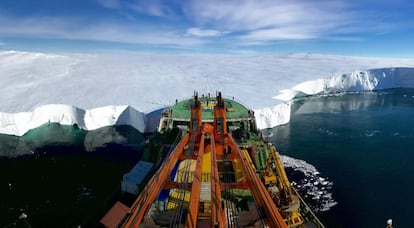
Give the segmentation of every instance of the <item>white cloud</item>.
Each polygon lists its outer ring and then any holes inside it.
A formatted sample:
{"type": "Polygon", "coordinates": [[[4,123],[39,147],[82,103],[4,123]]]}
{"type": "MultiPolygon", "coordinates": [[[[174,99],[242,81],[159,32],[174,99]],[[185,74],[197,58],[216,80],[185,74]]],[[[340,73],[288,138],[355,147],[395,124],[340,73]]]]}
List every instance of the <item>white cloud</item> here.
{"type": "Polygon", "coordinates": [[[103,23],[103,24],[92,26],[94,27],[88,27],[78,31],[74,34],[72,34],[73,38],[81,39],[96,40],[111,41],[127,43],[138,44],[166,45],[189,46],[200,45],[205,42],[197,38],[185,37],[180,35],[177,31],[165,29],[158,29],[138,28],[131,26],[121,26],[114,24],[103,23]]]}
{"type": "Polygon", "coordinates": [[[187,35],[197,36],[202,37],[209,37],[220,36],[224,34],[223,32],[216,30],[206,29],[202,29],[195,27],[193,28],[191,28],[187,29],[187,35]]]}
{"type": "Polygon", "coordinates": [[[45,17],[41,17],[21,19],[0,17],[0,35],[7,36],[18,36],[34,38],[74,39],[83,40],[109,41],[116,42],[136,44],[164,45],[168,45],[189,47],[202,44],[205,42],[198,38],[185,36],[172,28],[163,28],[149,27],[145,24],[123,25],[111,22],[99,22],[92,24],[85,23],[82,19],[76,18],[54,17],[55,18],[45,17]]]}
{"type": "Polygon", "coordinates": [[[304,4],[291,3],[291,1],[274,1],[266,0],[260,1],[246,0],[234,1],[230,0],[228,1],[212,0],[203,2],[197,1],[193,1],[186,12],[197,21],[203,24],[213,23],[217,26],[223,27],[230,30],[249,30],[265,28],[265,27],[295,23],[308,15],[308,13],[304,8],[304,4]]]}
{"type": "Polygon", "coordinates": [[[44,17],[24,18],[12,18],[4,17],[0,16],[0,28],[1,26],[0,34],[5,36],[9,35],[28,36],[33,36],[37,37],[41,36],[45,37],[56,36],[61,37],[65,36],[70,33],[64,31],[70,29],[70,25],[79,23],[80,22],[73,18],[69,19],[69,18],[44,17]]]}
{"type": "Polygon", "coordinates": [[[270,29],[266,29],[256,30],[251,32],[246,35],[239,37],[242,39],[261,41],[280,40],[284,40],[291,39],[289,40],[297,39],[295,40],[302,39],[311,39],[316,37],[311,34],[305,32],[301,32],[295,29],[284,28],[274,28],[270,29]]]}
{"type": "Polygon", "coordinates": [[[161,17],[171,18],[175,16],[174,10],[167,4],[161,0],[141,1],[130,1],[130,2],[118,0],[97,0],[98,4],[106,8],[115,9],[123,11],[134,11],[138,13],[152,16],[161,17]]]}
{"type": "Polygon", "coordinates": [[[351,3],[340,1],[303,1],[295,0],[291,1],[277,0],[230,0],[224,1],[220,0],[200,1],[195,0],[183,7],[186,15],[198,23],[199,26],[216,30],[229,30],[241,34],[239,38],[243,40],[251,39],[251,41],[264,40],[291,40],[302,39],[325,38],[332,36],[338,36],[350,34],[354,31],[358,31],[369,32],[386,25],[386,22],[379,22],[375,19],[378,14],[364,14],[365,12],[351,10],[351,3]],[[369,26],[375,24],[377,26],[369,26]]]}
{"type": "Polygon", "coordinates": [[[172,18],[176,17],[176,14],[174,10],[168,5],[164,3],[160,0],[152,0],[150,1],[138,1],[134,3],[126,4],[125,4],[128,9],[131,9],[135,11],[135,12],[142,13],[147,15],[159,17],[172,18]]]}

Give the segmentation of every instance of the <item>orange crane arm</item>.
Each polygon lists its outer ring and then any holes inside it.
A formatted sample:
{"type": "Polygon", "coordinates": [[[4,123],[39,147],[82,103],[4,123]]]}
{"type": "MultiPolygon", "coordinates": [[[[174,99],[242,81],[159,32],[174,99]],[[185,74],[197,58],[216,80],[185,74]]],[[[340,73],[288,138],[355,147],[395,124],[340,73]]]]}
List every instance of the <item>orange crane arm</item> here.
{"type": "Polygon", "coordinates": [[[201,174],[201,170],[202,158],[204,151],[205,147],[204,146],[204,138],[205,140],[204,134],[202,134],[199,146],[199,151],[198,153],[196,167],[192,184],[191,194],[189,204],[189,208],[186,221],[186,226],[184,227],[196,227],[197,223],[198,210],[200,201],[200,192],[201,174]]]}
{"type": "Polygon", "coordinates": [[[138,227],[142,221],[143,217],[147,212],[149,208],[159,194],[162,189],[163,184],[165,183],[174,167],[178,158],[180,157],[184,150],[184,146],[188,144],[189,138],[188,132],[181,140],[162,165],[154,175],[148,183],[134,203],[131,207],[131,213],[124,223],[123,227],[138,227]]]}
{"type": "Polygon", "coordinates": [[[225,217],[222,206],[221,191],[220,181],[218,171],[216,151],[217,149],[215,144],[214,137],[211,137],[211,145],[212,151],[211,156],[212,154],[211,161],[211,168],[212,174],[211,183],[212,211],[212,219],[213,223],[217,223],[218,227],[223,228],[221,227],[225,227],[225,221],[224,217],[225,217]]]}
{"type": "Polygon", "coordinates": [[[260,179],[256,174],[254,170],[248,160],[245,154],[241,152],[236,142],[230,134],[227,134],[226,137],[228,137],[229,144],[234,152],[237,154],[242,163],[243,171],[244,175],[246,178],[255,201],[263,210],[266,215],[267,222],[269,223],[270,227],[287,228],[287,226],[274,203],[266,188],[263,184],[260,179]]]}

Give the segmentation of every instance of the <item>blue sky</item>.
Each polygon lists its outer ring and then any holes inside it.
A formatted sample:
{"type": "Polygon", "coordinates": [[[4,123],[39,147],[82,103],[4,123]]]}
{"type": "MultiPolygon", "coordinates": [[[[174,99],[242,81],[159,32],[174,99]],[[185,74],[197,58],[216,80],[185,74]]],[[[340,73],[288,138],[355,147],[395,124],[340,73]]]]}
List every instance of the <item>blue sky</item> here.
{"type": "Polygon", "coordinates": [[[117,52],[179,54],[257,54],[312,53],[382,57],[414,57],[414,3],[410,0],[376,1],[368,0],[193,0],[3,0],[0,3],[0,50],[38,51],[45,52],[69,52],[108,53],[117,52]]]}

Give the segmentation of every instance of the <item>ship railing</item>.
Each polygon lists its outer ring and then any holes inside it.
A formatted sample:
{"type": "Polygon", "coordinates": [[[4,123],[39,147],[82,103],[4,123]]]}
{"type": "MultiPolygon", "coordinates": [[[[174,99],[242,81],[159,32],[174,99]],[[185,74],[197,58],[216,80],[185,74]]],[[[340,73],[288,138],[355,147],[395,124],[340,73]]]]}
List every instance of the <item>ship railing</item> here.
{"type": "Polygon", "coordinates": [[[322,223],[314,213],[310,207],[300,195],[297,191],[292,185],[291,188],[299,199],[302,206],[303,204],[305,212],[304,210],[304,212],[308,218],[309,219],[313,222],[314,222],[317,227],[318,228],[325,228],[325,227],[322,223]]]}
{"type": "Polygon", "coordinates": [[[168,158],[171,153],[175,148],[177,144],[178,144],[182,137],[182,130],[178,128],[178,132],[176,137],[171,145],[171,146],[165,156],[163,156],[161,160],[158,164],[158,165],[155,170],[159,170],[158,169],[164,162],[166,158],[168,158]]]}

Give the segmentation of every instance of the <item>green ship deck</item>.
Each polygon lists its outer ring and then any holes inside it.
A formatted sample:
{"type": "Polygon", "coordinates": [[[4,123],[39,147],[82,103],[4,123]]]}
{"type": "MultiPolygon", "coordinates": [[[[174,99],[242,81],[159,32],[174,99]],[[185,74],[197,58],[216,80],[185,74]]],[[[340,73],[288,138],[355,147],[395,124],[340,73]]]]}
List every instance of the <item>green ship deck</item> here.
{"type": "MultiPolygon", "coordinates": [[[[182,129],[186,129],[189,125],[190,118],[191,112],[191,106],[193,102],[193,98],[192,98],[180,101],[177,101],[173,106],[169,108],[164,110],[161,117],[159,128],[158,130],[161,131],[164,129],[171,129],[175,127],[178,127],[182,129]]],[[[226,116],[229,126],[233,126],[233,123],[237,125],[242,122],[244,123],[246,127],[252,127],[252,130],[256,128],[255,124],[254,115],[253,111],[249,109],[245,106],[238,102],[233,99],[224,99],[226,110],[226,116]]],[[[217,102],[216,97],[202,96],[199,100],[201,104],[202,118],[203,122],[213,122],[214,118],[214,108],[217,102]]]]}
{"type": "MultiPolygon", "coordinates": [[[[249,118],[250,111],[246,107],[239,103],[233,100],[228,99],[224,99],[226,104],[226,111],[227,119],[240,119],[249,118]]],[[[188,99],[176,103],[172,108],[172,118],[177,119],[183,119],[190,120],[191,111],[190,113],[191,106],[190,106],[193,101],[192,99],[188,99]]],[[[216,104],[216,98],[201,97],[200,100],[202,107],[202,116],[203,120],[212,121],[214,117],[213,112],[214,107],[216,104]]]]}

